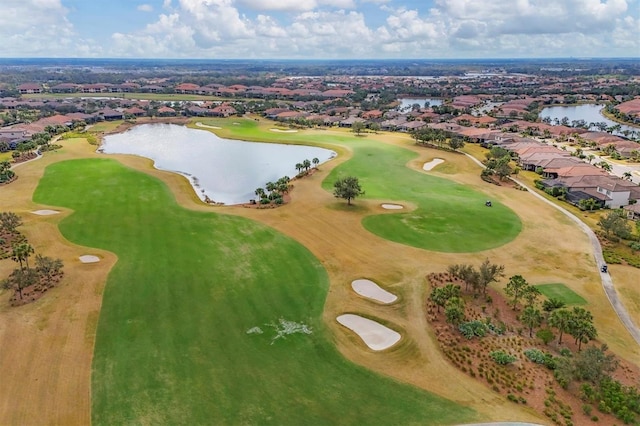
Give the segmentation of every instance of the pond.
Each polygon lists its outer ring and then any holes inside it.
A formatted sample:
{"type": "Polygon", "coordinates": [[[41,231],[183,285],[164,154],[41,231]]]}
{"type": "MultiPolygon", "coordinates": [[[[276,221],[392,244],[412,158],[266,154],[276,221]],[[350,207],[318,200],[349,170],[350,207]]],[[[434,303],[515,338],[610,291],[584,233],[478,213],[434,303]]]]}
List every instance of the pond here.
{"type": "Polygon", "coordinates": [[[246,203],[251,199],[256,199],[254,191],[259,187],[263,188],[268,181],[275,181],[284,176],[294,177],[297,173],[295,164],[316,158],[322,163],[336,156],[336,152],[326,149],[308,146],[250,142],[223,139],[210,132],[171,124],[145,124],[134,127],[123,133],[106,136],[100,150],[108,154],[132,154],[152,159],[156,168],[180,173],[188,177],[199,197],[204,201],[206,197],[216,202],[228,204],[246,203]]]}
{"type": "MultiPolygon", "coordinates": [[[[552,120],[551,124],[556,124],[556,119],[560,121],[567,116],[570,126],[572,121],[583,120],[588,124],[603,122],[609,127],[619,124],[607,118],[600,113],[604,106],[596,104],[583,104],[571,106],[555,106],[543,108],[539,115],[542,118],[548,117],[552,120]]],[[[621,124],[621,131],[613,134],[623,135],[624,130],[640,132],[640,128],[621,124]]],[[[594,125],[591,130],[598,130],[594,125]]]]}
{"type": "Polygon", "coordinates": [[[401,98],[397,100],[402,104],[397,108],[402,111],[410,110],[414,104],[418,104],[422,108],[424,107],[426,102],[428,102],[430,106],[439,106],[444,102],[440,99],[428,98],[401,98]]]}

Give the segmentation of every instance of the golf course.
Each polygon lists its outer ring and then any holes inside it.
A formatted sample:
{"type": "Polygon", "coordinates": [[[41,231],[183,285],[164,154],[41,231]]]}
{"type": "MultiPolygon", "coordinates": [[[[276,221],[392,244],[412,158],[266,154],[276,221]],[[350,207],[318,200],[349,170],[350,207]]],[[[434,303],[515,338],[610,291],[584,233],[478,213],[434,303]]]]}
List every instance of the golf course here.
{"type": "MultiPolygon", "coordinates": [[[[276,209],[210,206],[201,202],[184,176],[155,169],[148,159],[127,155],[103,155],[81,138],[62,141],[62,148],[17,169],[20,179],[4,188],[2,211],[11,209],[24,217],[24,232],[39,250],[61,257],[65,263],[65,281],[40,300],[12,311],[2,305],[0,344],[14,347],[12,354],[0,353],[0,367],[13,366],[0,389],[0,400],[15,402],[0,404],[0,423],[127,424],[460,424],[487,421],[546,422],[528,407],[515,404],[457,370],[441,353],[425,317],[426,275],[458,262],[479,263],[486,259],[506,266],[506,275],[521,274],[536,283],[564,283],[560,293],[585,301],[593,313],[602,338],[617,355],[634,360],[640,355],[603,295],[587,237],[570,221],[526,192],[488,184],[479,179],[479,168],[463,155],[417,147],[407,135],[384,133],[358,137],[345,130],[303,130],[288,133],[271,131],[275,123],[235,117],[201,120],[221,137],[254,141],[315,145],[331,149],[339,154],[310,175],[292,181],[291,201],[276,209]],[[399,332],[401,340],[382,352],[370,350],[357,335],[336,321],[337,316],[356,313],[399,332]],[[357,294],[350,285],[355,279],[370,279],[399,297],[385,306],[357,294]],[[333,182],[347,175],[358,176],[365,193],[350,205],[332,195],[333,182]],[[444,162],[429,172],[422,165],[437,155],[444,162]],[[100,262],[86,265],[77,260],[82,255],[98,255],[100,262]],[[59,215],[39,216],[28,213],[38,209],[54,209],[59,215]],[[384,210],[382,203],[402,204],[403,210],[384,210]]],[[[0,263],[0,273],[8,272],[10,259],[0,263]]]]}

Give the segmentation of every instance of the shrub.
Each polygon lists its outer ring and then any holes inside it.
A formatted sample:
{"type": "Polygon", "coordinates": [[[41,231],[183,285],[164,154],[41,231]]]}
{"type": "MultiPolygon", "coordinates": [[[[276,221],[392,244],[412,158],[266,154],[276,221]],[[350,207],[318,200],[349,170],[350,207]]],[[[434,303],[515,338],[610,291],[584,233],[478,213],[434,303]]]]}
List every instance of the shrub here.
{"type": "Polygon", "coordinates": [[[542,328],[536,333],[536,337],[543,341],[544,344],[546,345],[553,340],[555,336],[551,330],[547,328],[542,328]]]}
{"type": "Polygon", "coordinates": [[[560,351],[560,355],[566,357],[572,357],[572,353],[570,349],[566,348],[562,348],[560,351]]]}
{"type": "Polygon", "coordinates": [[[528,349],[524,351],[524,355],[530,360],[535,363],[540,364],[545,364],[546,359],[545,354],[545,353],[537,349],[533,348],[532,349],[528,349]]]}
{"type": "Polygon", "coordinates": [[[617,253],[609,249],[604,249],[603,252],[603,256],[606,263],[611,264],[621,264],[622,260],[621,256],[617,253]]]}
{"type": "Polygon", "coordinates": [[[517,357],[513,355],[507,353],[501,350],[497,350],[499,351],[494,351],[490,353],[490,356],[494,361],[495,362],[500,365],[507,365],[512,363],[516,361],[517,357]]]}
{"type": "Polygon", "coordinates": [[[469,340],[475,337],[485,337],[487,329],[487,324],[477,320],[473,320],[475,321],[466,322],[459,325],[459,330],[463,336],[469,340]]]}

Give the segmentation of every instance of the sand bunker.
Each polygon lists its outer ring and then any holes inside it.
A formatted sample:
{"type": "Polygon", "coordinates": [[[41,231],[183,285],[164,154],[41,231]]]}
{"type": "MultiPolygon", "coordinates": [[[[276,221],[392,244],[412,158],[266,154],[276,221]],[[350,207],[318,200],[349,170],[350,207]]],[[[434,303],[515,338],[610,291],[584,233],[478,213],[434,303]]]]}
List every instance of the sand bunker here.
{"type": "Polygon", "coordinates": [[[37,215],[42,215],[42,216],[59,214],[61,212],[54,210],[42,209],[44,210],[38,210],[30,212],[37,215]]]}
{"type": "Polygon", "coordinates": [[[405,208],[404,207],[404,206],[397,204],[382,204],[381,207],[385,209],[393,210],[397,210],[405,208]]]}
{"type": "Polygon", "coordinates": [[[83,263],[96,263],[100,261],[100,259],[98,256],[90,255],[83,255],[79,257],[79,260],[83,263]]]}
{"type": "Polygon", "coordinates": [[[388,304],[394,302],[399,298],[397,296],[385,290],[378,286],[375,282],[365,279],[359,279],[353,281],[351,285],[354,291],[358,294],[364,297],[372,299],[381,303],[388,304]]]}
{"type": "Polygon", "coordinates": [[[430,161],[425,163],[423,166],[423,170],[428,171],[432,170],[435,167],[440,164],[444,163],[445,159],[435,158],[434,159],[430,161]]]}
{"type": "Polygon", "coordinates": [[[295,133],[299,131],[297,130],[292,129],[286,130],[271,128],[272,129],[268,129],[273,132],[286,133],[295,133]]]}
{"type": "Polygon", "coordinates": [[[200,122],[196,122],[195,125],[198,127],[213,129],[221,129],[221,127],[215,126],[206,125],[200,122]]]}
{"type": "Polygon", "coordinates": [[[357,315],[349,314],[345,314],[337,317],[337,322],[355,332],[371,350],[379,351],[387,349],[393,346],[401,339],[401,335],[395,331],[388,328],[379,323],[357,315]]]}

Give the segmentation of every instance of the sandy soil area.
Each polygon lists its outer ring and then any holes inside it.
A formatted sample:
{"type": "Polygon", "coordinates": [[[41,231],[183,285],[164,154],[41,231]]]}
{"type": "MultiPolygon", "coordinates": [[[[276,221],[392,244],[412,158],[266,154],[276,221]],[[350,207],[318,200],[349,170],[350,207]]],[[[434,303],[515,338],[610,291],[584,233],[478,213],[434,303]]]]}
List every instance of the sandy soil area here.
{"type": "MultiPolygon", "coordinates": [[[[83,141],[60,141],[65,148],[56,152],[46,153],[41,160],[21,165],[18,180],[0,189],[0,211],[12,211],[20,215],[24,223],[19,229],[23,232],[38,254],[62,259],[64,263],[64,276],[59,285],[47,292],[45,296],[30,304],[14,308],[8,305],[10,292],[0,289],[0,347],[11,350],[0,350],[0,372],[2,385],[0,389],[0,425],[42,425],[49,424],[82,425],[90,424],[90,389],[91,363],[96,327],[104,284],[109,271],[116,261],[114,254],[90,249],[102,257],[102,261],[89,269],[78,261],[78,254],[89,250],[69,243],[60,233],[57,224],[71,212],[60,208],[60,214],[49,216],[35,215],[33,211],[53,208],[32,202],[32,194],[48,163],[81,156],[95,156],[94,147],[83,141]]],[[[16,265],[10,259],[0,260],[0,274],[5,277],[16,265]]]]}
{"type": "Polygon", "coordinates": [[[60,212],[56,210],[44,209],[40,209],[42,210],[37,210],[30,212],[37,215],[44,216],[59,214],[60,212]]]}
{"type": "Polygon", "coordinates": [[[214,129],[221,129],[221,127],[208,125],[204,124],[200,122],[196,122],[195,125],[195,126],[203,128],[214,129]]]}
{"type": "Polygon", "coordinates": [[[391,347],[401,340],[401,335],[397,332],[377,322],[357,315],[349,314],[345,314],[337,317],[337,321],[344,326],[356,333],[364,342],[369,348],[375,351],[381,351],[391,347]]]}
{"type": "Polygon", "coordinates": [[[395,204],[391,204],[386,203],[381,205],[381,206],[383,209],[392,210],[399,210],[404,209],[404,207],[403,205],[395,204]]]}
{"type": "Polygon", "coordinates": [[[430,171],[438,165],[444,163],[445,161],[444,159],[438,158],[434,158],[434,159],[425,163],[424,164],[422,168],[426,171],[430,171]]]}
{"type": "Polygon", "coordinates": [[[296,133],[299,131],[294,129],[285,130],[281,129],[271,128],[270,131],[280,133],[296,133]]]}
{"type": "Polygon", "coordinates": [[[385,290],[379,286],[374,282],[370,280],[364,279],[359,279],[353,281],[351,285],[354,291],[360,295],[367,298],[372,299],[378,302],[382,303],[387,304],[395,302],[398,298],[397,296],[385,290]]]}

